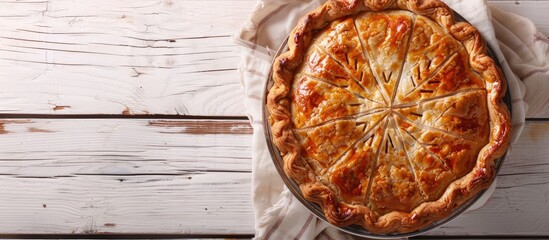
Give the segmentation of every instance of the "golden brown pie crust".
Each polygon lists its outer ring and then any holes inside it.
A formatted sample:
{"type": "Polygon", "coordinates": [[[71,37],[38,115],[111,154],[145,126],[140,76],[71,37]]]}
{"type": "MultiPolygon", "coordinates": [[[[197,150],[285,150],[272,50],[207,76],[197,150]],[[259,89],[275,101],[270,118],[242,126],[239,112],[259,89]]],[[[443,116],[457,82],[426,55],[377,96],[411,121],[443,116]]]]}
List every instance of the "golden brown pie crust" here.
{"type": "Polygon", "coordinates": [[[283,156],[285,173],[299,184],[305,198],[320,205],[328,221],[337,226],[357,224],[374,233],[411,232],[446,217],[460,205],[491,185],[496,173],[494,161],[503,155],[508,146],[511,128],[509,112],[502,100],[506,90],[506,83],[494,60],[486,55],[487,48],[478,31],[468,23],[454,21],[452,10],[439,0],[332,0],[303,17],[290,35],[288,43],[289,49],[275,60],[273,67],[274,86],[270,89],[267,99],[273,141],[283,156]]]}

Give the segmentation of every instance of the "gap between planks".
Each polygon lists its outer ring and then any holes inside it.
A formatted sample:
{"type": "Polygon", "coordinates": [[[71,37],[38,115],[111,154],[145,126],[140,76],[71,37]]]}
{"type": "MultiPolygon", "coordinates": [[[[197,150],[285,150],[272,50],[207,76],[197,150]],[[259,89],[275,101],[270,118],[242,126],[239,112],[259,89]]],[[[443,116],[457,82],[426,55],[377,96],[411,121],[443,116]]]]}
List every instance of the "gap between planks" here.
{"type": "MultiPolygon", "coordinates": [[[[30,114],[16,113],[12,114],[8,113],[0,113],[0,119],[164,119],[195,120],[249,120],[248,116],[232,115],[225,116],[221,115],[184,115],[162,114],[38,114],[28,113],[30,114]]],[[[526,118],[525,121],[549,121],[549,117],[537,117],[535,118],[526,118]]]]}
{"type": "Polygon", "coordinates": [[[198,239],[251,239],[256,236],[253,234],[172,234],[152,233],[148,234],[144,233],[131,234],[131,233],[126,234],[122,233],[108,233],[86,234],[77,233],[71,234],[0,234],[0,239],[181,239],[179,238],[188,239],[186,238],[198,239]]]}
{"type": "MultiPolygon", "coordinates": [[[[3,233],[103,233],[107,232],[126,233],[147,233],[153,231],[161,233],[206,234],[219,234],[224,233],[253,234],[253,214],[251,208],[251,134],[227,134],[230,125],[212,126],[209,134],[193,134],[185,132],[188,126],[205,120],[165,120],[159,125],[150,125],[148,119],[34,119],[27,121],[23,119],[5,119],[5,134],[0,134],[0,173],[6,173],[0,177],[0,216],[11,220],[0,223],[3,233]],[[29,128],[45,130],[30,133],[29,128]]],[[[461,217],[430,234],[437,235],[462,235],[464,231],[473,234],[526,234],[530,232],[548,234],[549,225],[543,218],[549,214],[549,209],[544,208],[549,191],[549,164],[546,160],[548,148],[538,147],[547,145],[549,131],[548,122],[527,122],[523,135],[502,168],[495,194],[485,207],[461,217]],[[512,216],[519,221],[504,221],[512,216]]],[[[234,120],[248,129],[252,129],[246,120],[234,120]]]]}
{"type": "Polygon", "coordinates": [[[0,119],[68,119],[170,119],[193,120],[203,120],[207,119],[216,120],[248,120],[247,116],[230,115],[226,116],[218,115],[184,115],[162,114],[35,114],[31,113],[27,114],[19,113],[12,114],[8,113],[0,113],[0,119]]]}

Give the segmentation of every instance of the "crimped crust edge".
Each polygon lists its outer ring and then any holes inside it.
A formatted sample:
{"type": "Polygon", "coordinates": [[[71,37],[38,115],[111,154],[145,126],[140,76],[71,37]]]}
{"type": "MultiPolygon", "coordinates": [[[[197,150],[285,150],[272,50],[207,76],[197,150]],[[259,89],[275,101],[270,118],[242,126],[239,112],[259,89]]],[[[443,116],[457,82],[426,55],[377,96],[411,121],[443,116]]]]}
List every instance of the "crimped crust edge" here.
{"type": "Polygon", "coordinates": [[[357,224],[374,233],[412,232],[450,215],[460,205],[490,186],[496,176],[495,160],[503,156],[509,144],[511,128],[510,115],[503,100],[506,90],[506,82],[503,75],[492,58],[487,56],[487,47],[476,28],[465,22],[455,22],[452,10],[445,4],[437,0],[351,0],[345,1],[331,0],[315,10],[302,17],[288,39],[289,50],[278,57],[273,63],[273,78],[274,84],[267,95],[267,108],[270,114],[269,121],[272,131],[272,139],[282,155],[284,163],[284,172],[298,183],[305,198],[320,205],[328,221],[337,226],[357,224]],[[407,10],[428,17],[438,23],[444,30],[463,43],[469,55],[469,62],[472,68],[481,75],[486,82],[488,109],[490,117],[490,131],[489,142],[479,153],[476,164],[469,173],[451,183],[443,194],[438,200],[422,203],[409,213],[394,211],[381,216],[364,206],[349,205],[339,202],[331,189],[317,182],[314,173],[300,156],[300,145],[293,133],[293,125],[291,116],[289,95],[293,78],[293,72],[301,62],[315,31],[321,29],[335,19],[365,11],[380,11],[398,9],[407,10]]]}

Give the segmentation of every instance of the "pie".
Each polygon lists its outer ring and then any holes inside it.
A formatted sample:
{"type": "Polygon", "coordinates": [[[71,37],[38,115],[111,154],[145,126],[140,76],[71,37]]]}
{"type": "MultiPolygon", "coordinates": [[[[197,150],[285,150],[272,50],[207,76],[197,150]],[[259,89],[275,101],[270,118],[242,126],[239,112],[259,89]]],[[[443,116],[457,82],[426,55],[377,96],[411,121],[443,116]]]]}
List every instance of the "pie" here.
{"type": "Polygon", "coordinates": [[[288,43],[289,49],[276,59],[273,66],[273,86],[269,91],[267,102],[273,141],[283,157],[285,173],[299,185],[305,199],[319,204],[329,222],[337,226],[360,225],[372,233],[403,233],[415,231],[448,216],[458,207],[491,184],[495,176],[495,160],[502,156],[508,147],[511,128],[510,115],[502,99],[507,88],[504,77],[492,58],[487,55],[487,48],[478,31],[468,23],[455,21],[451,9],[439,0],[332,0],[304,16],[290,35],[288,43]]]}

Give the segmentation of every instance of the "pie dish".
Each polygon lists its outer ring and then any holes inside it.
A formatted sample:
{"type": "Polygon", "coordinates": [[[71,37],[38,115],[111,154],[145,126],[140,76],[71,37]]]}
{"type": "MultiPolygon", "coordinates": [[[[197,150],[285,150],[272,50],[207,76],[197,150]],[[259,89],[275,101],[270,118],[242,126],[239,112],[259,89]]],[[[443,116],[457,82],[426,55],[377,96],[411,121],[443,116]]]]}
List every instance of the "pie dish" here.
{"type": "Polygon", "coordinates": [[[502,100],[506,89],[505,79],[493,59],[487,56],[487,48],[478,31],[468,23],[455,21],[451,9],[442,2],[435,0],[402,0],[396,1],[350,0],[346,1],[330,1],[303,17],[290,35],[288,43],[289,49],[274,61],[272,72],[274,84],[270,89],[266,101],[273,142],[283,156],[285,174],[298,184],[305,199],[319,204],[329,222],[337,226],[359,225],[373,233],[405,233],[415,231],[445,218],[492,183],[496,173],[494,161],[503,155],[508,147],[511,128],[509,112],[502,100]]]}

